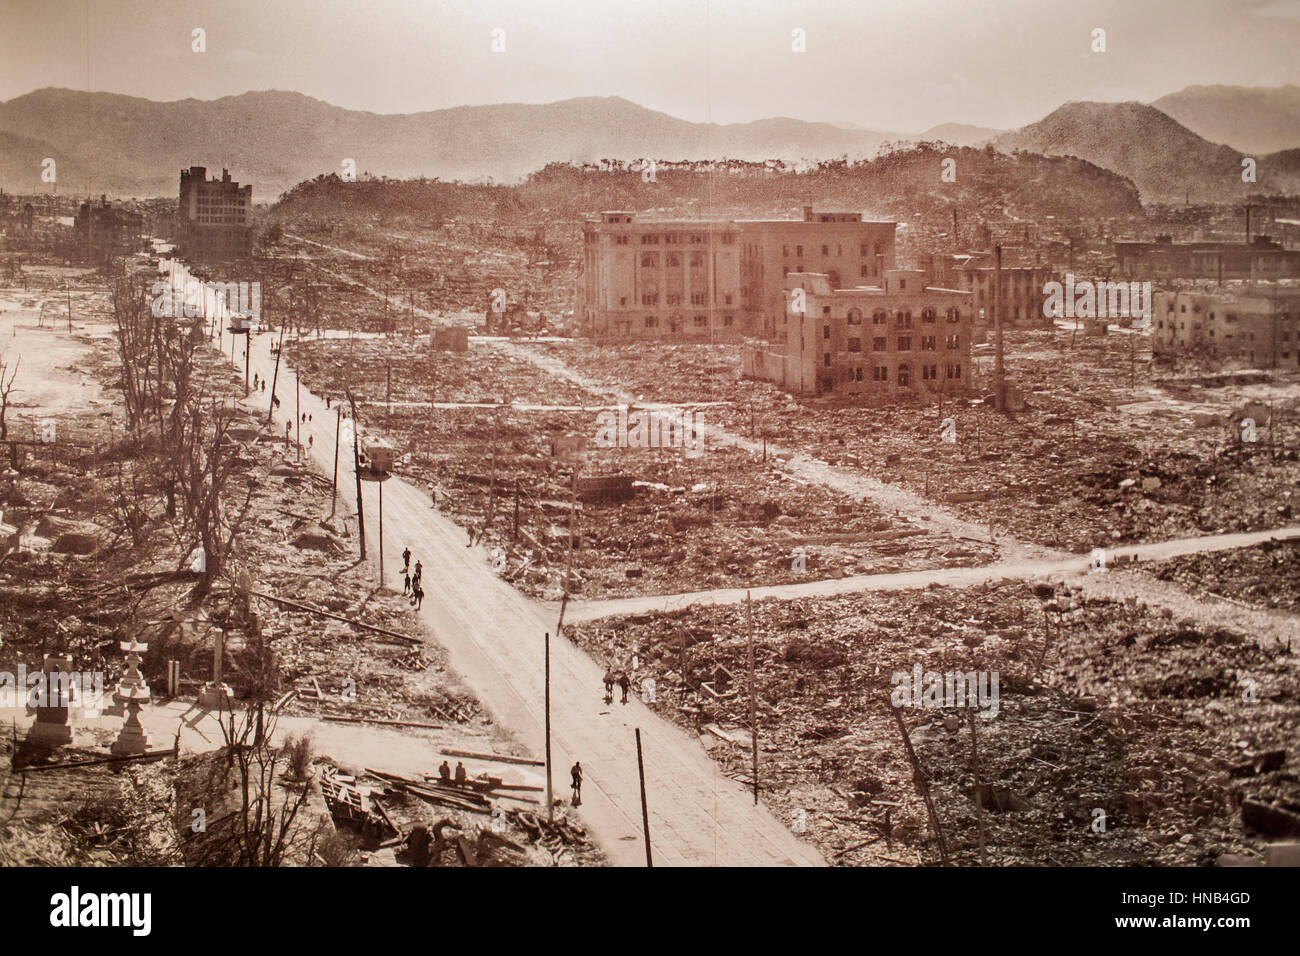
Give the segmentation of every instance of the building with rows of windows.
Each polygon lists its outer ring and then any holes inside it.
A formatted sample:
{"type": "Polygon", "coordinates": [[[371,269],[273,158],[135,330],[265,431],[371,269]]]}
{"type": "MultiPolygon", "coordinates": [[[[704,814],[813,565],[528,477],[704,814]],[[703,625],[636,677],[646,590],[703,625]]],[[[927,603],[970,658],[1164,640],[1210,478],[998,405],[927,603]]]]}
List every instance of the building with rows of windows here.
{"type": "Polygon", "coordinates": [[[818,396],[834,395],[871,402],[911,397],[926,401],[963,394],[970,388],[971,292],[927,287],[921,270],[885,270],[881,285],[839,289],[826,274],[792,273],[785,278],[786,306],[780,327],[769,345],[746,345],[741,355],[744,375],[770,381],[795,394],[818,396]]]}
{"type": "Polygon", "coordinates": [[[206,180],[206,167],[193,166],[180,172],[180,184],[178,218],[178,244],[182,255],[197,260],[226,260],[250,256],[252,248],[252,187],[233,182],[228,171],[223,169],[221,179],[206,180]]]}
{"type": "Polygon", "coordinates": [[[894,223],[863,221],[859,213],[817,212],[805,206],[802,220],[641,220],[632,212],[612,211],[586,223],[578,295],[579,316],[585,333],[595,338],[622,340],[648,338],[676,341],[736,341],[747,335],[770,337],[776,333],[784,312],[786,275],[814,271],[826,274],[833,285],[877,281],[894,265],[894,223]]]}
{"type": "Polygon", "coordinates": [[[1184,358],[1198,359],[1220,368],[1300,369],[1300,289],[1283,287],[1266,291],[1230,290],[1211,292],[1184,291],[1156,293],[1152,310],[1152,337],[1153,357],[1163,361],[1184,358]]]}
{"type": "MultiPolygon", "coordinates": [[[[972,292],[971,312],[974,331],[980,338],[995,328],[994,309],[995,270],[992,252],[982,251],[972,253],[922,256],[920,261],[928,285],[972,292]]],[[[1001,270],[1001,314],[1004,328],[1043,328],[1052,326],[1052,319],[1045,315],[1046,284],[1056,278],[1050,269],[1039,266],[1003,266],[1001,270]]]]}

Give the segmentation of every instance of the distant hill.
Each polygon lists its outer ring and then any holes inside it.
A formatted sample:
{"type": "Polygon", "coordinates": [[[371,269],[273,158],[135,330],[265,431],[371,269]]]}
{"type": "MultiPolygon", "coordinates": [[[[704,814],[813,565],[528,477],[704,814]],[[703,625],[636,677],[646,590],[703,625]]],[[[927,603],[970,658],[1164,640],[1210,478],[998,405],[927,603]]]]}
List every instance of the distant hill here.
{"type": "Polygon", "coordinates": [[[1215,143],[1223,143],[1257,158],[1263,154],[1300,147],[1300,87],[1292,85],[1278,87],[1206,86],[1190,86],[1156,100],[1151,104],[1198,135],[1215,143]]]}
{"type": "Polygon", "coordinates": [[[1132,179],[1145,200],[1179,201],[1188,196],[1195,201],[1224,201],[1241,198],[1253,192],[1300,192],[1300,184],[1284,160],[1275,162],[1268,156],[1257,157],[1256,184],[1242,183],[1242,154],[1228,146],[1212,144],[1155,107],[1135,102],[1115,103],[1075,102],[1062,106],[1038,122],[996,137],[992,143],[1000,150],[1026,150],[1047,155],[1073,155],[1132,179]]]}
{"type": "Polygon", "coordinates": [[[297,93],[272,91],[247,93],[211,101],[185,100],[164,103],[125,95],[46,88],[0,104],[0,131],[25,141],[15,161],[0,168],[7,191],[40,190],[39,165],[31,167],[30,156],[45,150],[67,157],[70,169],[59,181],[80,192],[170,196],[177,191],[179,170],[185,166],[229,167],[237,180],[253,184],[255,197],[268,200],[299,181],[341,170],[344,158],[355,159],[357,171],[398,178],[425,176],[471,180],[516,180],[552,162],[591,162],[606,158],[625,160],[649,158],[675,160],[713,158],[806,160],[869,157],[892,135],[783,118],[728,125],[693,123],[614,97],[572,99],[543,105],[509,104],[464,107],[403,115],[385,115],[343,109],[297,93]]]}
{"type": "Polygon", "coordinates": [[[1002,131],[996,129],[959,123],[951,122],[935,126],[917,136],[922,141],[940,141],[959,146],[981,146],[990,141],[1002,131]]]}
{"type": "Polygon", "coordinates": [[[1140,210],[1137,190],[1127,179],[1078,159],[1021,154],[1010,156],[991,149],[915,147],[894,150],[867,162],[828,161],[798,169],[754,162],[669,164],[658,169],[654,183],[645,183],[634,165],[610,164],[582,166],[553,163],[514,186],[467,185],[420,180],[343,182],[333,175],[295,186],[272,210],[275,218],[345,219],[377,215],[434,224],[451,219],[514,219],[536,223],[570,220],[605,209],[637,210],[654,217],[797,218],[804,203],[822,208],[863,211],[868,217],[905,219],[914,229],[947,230],[953,208],[967,210],[996,224],[1050,216],[1067,217],[1132,214],[1140,210]],[[944,157],[956,160],[957,182],[941,183],[939,173],[944,157]]]}

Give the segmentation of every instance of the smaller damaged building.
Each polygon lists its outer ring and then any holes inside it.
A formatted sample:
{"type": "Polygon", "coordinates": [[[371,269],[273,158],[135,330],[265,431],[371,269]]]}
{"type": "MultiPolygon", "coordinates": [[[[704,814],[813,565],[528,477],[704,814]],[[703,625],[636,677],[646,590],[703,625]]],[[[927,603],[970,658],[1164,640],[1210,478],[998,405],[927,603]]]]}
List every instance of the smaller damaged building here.
{"type": "Polygon", "coordinates": [[[792,273],[786,277],[787,310],[774,342],[742,349],[743,373],[748,377],[768,380],[798,395],[839,396],[871,403],[911,398],[927,402],[964,393],[970,386],[971,291],[926,287],[922,270],[887,270],[881,285],[834,290],[826,274],[792,273]]]}
{"type": "Polygon", "coordinates": [[[1300,369],[1300,288],[1271,288],[1266,291],[1243,288],[1239,290],[1162,292],[1156,294],[1153,309],[1153,355],[1157,360],[1167,362],[1180,358],[1195,358],[1221,368],[1300,369]]]}

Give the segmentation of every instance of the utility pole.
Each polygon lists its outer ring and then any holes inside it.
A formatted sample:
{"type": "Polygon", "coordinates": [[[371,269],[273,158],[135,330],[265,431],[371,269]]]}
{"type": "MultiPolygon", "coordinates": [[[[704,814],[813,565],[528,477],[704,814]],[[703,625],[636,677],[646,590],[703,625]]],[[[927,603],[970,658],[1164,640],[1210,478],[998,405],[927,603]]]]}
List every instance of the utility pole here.
{"type": "Polygon", "coordinates": [[[386,365],[386,410],[385,433],[386,435],[390,433],[391,415],[391,365],[386,365]]]}
{"type": "Polygon", "coordinates": [[[970,708],[969,713],[971,736],[971,750],[974,784],[980,855],[982,863],[987,863],[987,856],[985,836],[985,819],[982,801],[977,744],[977,713],[975,708],[970,708]]]}
{"type": "Polygon", "coordinates": [[[1003,355],[1002,300],[1001,278],[1002,274],[1002,246],[998,243],[995,247],[994,303],[995,340],[995,408],[1002,413],[1006,411],[1003,355]]]}
{"type": "Polygon", "coordinates": [[[575,542],[576,500],[576,487],[578,470],[576,461],[572,472],[571,489],[571,505],[569,527],[569,544],[566,559],[565,582],[564,594],[566,598],[571,588],[571,576],[572,558],[575,542]]]}
{"type": "Polygon", "coordinates": [[[517,477],[515,481],[514,498],[514,508],[513,521],[512,540],[518,541],[519,522],[520,480],[517,477]]]}
{"type": "Polygon", "coordinates": [[[362,484],[360,473],[358,434],[359,424],[357,419],[355,402],[349,388],[345,388],[345,394],[348,399],[352,413],[353,433],[354,470],[356,485],[360,560],[365,561],[366,553],[362,491],[362,484]]]}
{"type": "MultiPolygon", "coordinates": [[[[553,821],[554,811],[551,735],[550,678],[550,643],[549,632],[546,632],[544,650],[544,679],[545,683],[544,702],[546,784],[547,816],[548,822],[553,821]]],[[[562,606],[561,619],[563,615],[563,604],[562,606]]]]}
{"type": "Polygon", "coordinates": [[[337,488],[339,445],[341,430],[341,405],[336,406],[336,437],[334,453],[334,461],[332,485],[332,496],[330,518],[332,519],[335,515],[337,499],[337,488]]]}
{"type": "Polygon", "coordinates": [[[752,597],[747,590],[746,602],[747,608],[748,650],[750,678],[750,718],[753,786],[754,802],[757,806],[759,799],[758,742],[757,707],[755,655],[752,613],[752,597]]]}
{"type": "Polygon", "coordinates": [[[1137,331],[1130,327],[1130,388],[1135,388],[1135,362],[1136,340],[1137,331]]]}
{"type": "Polygon", "coordinates": [[[278,380],[278,369],[282,353],[282,349],[286,328],[282,323],[282,328],[276,350],[276,361],[273,378],[270,400],[268,405],[267,426],[271,423],[276,397],[276,388],[278,380]]]}
{"type": "Polygon", "coordinates": [[[302,450],[301,439],[301,431],[300,426],[301,422],[300,403],[300,374],[295,370],[295,422],[296,460],[301,462],[301,454],[302,450]]]}
{"type": "Polygon", "coordinates": [[[379,524],[378,528],[379,550],[379,586],[381,591],[385,586],[384,563],[383,530],[383,496],[382,491],[386,475],[380,477],[377,483],[379,487],[378,494],[378,520],[379,524]]]}
{"type": "Polygon", "coordinates": [[[653,868],[652,852],[648,816],[648,809],[640,728],[635,728],[635,733],[643,824],[643,830],[647,867],[653,868]]]}

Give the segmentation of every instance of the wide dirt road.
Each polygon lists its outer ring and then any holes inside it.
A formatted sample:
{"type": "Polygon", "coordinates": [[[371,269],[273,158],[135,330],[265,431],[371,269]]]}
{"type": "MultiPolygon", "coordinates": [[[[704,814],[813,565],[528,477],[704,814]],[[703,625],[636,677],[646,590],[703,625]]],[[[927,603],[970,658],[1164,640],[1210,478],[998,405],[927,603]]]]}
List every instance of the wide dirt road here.
{"type": "MultiPolygon", "coordinates": [[[[555,794],[569,796],[569,767],[578,759],[585,770],[581,816],[614,864],[645,865],[634,729],[641,728],[654,860],[661,865],[822,865],[820,854],[797,839],[737,782],[721,775],[698,741],[635,700],[625,706],[603,704],[602,668],[571,643],[555,636],[556,619],[549,610],[525,598],[491,571],[491,558],[480,548],[468,549],[466,532],[433,510],[428,493],[396,476],[384,485],[385,564],[391,582],[397,578],[405,545],[424,566],[423,618],[459,673],[498,720],[539,757],[544,755],[544,632],[551,631],[552,738],[555,794]]],[[[325,476],[332,474],[336,412],[303,388],[300,411],[313,417],[302,433],[303,445],[312,436],[311,457],[325,476]]],[[[294,417],[294,372],[282,364],[277,389],[282,405],[274,414],[274,430],[281,434],[294,417]]],[[[276,365],[270,350],[278,334],[252,336],[251,370],[269,381],[276,365]]],[[[378,548],[377,485],[364,482],[368,549],[373,556],[378,548]]],[[[355,497],[350,448],[344,448],[339,465],[340,501],[355,497]]],[[[252,396],[253,407],[265,415],[271,393],[252,396]]]]}

